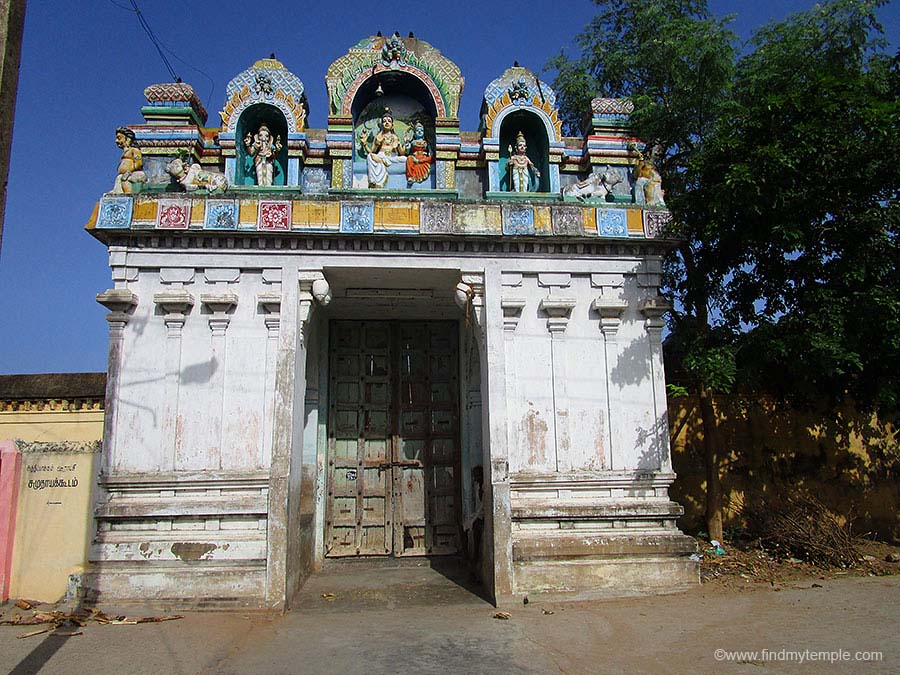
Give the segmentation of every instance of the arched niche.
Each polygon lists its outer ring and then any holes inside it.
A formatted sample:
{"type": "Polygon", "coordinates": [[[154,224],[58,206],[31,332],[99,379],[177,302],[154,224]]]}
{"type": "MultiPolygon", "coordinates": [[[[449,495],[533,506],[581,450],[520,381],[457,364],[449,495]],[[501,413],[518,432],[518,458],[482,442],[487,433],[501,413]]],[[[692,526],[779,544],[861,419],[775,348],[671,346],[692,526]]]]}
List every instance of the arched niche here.
{"type": "Polygon", "coordinates": [[[540,176],[533,187],[532,192],[550,192],[549,138],[545,123],[540,116],[526,109],[510,111],[500,122],[499,143],[499,175],[501,191],[511,191],[512,187],[509,183],[507,165],[510,154],[510,146],[515,149],[517,135],[521,131],[525,138],[527,146],[526,154],[540,172],[540,176]]]}
{"type": "Polygon", "coordinates": [[[254,158],[247,150],[244,139],[249,135],[253,137],[264,123],[268,127],[272,140],[280,138],[281,148],[275,157],[273,164],[274,172],[272,185],[277,186],[286,186],[288,159],[288,123],[282,111],[274,105],[263,103],[259,103],[248,106],[240,115],[235,130],[236,161],[234,181],[236,185],[257,185],[254,158]]]}
{"type": "Polygon", "coordinates": [[[393,70],[380,72],[368,78],[357,87],[350,106],[350,111],[353,121],[353,188],[380,188],[392,190],[415,189],[432,189],[436,188],[435,151],[435,120],[439,113],[433,93],[422,80],[406,72],[393,70]],[[414,129],[417,122],[422,124],[428,153],[431,158],[427,176],[422,180],[414,180],[414,170],[407,170],[406,158],[389,164],[386,184],[380,185],[371,183],[366,147],[372,148],[375,139],[382,128],[381,124],[386,110],[390,111],[394,125],[394,132],[399,138],[406,155],[410,154],[407,142],[414,134],[414,129]]]}

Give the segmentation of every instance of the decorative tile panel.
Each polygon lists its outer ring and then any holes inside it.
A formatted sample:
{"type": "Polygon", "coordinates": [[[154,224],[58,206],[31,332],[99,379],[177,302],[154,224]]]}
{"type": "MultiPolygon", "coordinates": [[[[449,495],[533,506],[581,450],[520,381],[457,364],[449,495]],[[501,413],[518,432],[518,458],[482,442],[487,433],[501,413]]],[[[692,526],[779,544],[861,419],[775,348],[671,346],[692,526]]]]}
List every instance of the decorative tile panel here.
{"type": "Polygon", "coordinates": [[[155,224],[158,207],[158,203],[155,199],[151,199],[146,197],[138,197],[134,201],[132,216],[133,221],[151,222],[155,224]]]}
{"type": "Polygon", "coordinates": [[[421,233],[440,234],[448,234],[453,232],[452,216],[450,204],[429,203],[423,203],[421,209],[421,233]]]}
{"type": "Polygon", "coordinates": [[[372,233],[374,230],[374,202],[356,202],[354,203],[341,203],[341,215],[340,232],[349,234],[372,233]]]}
{"type": "Polygon", "coordinates": [[[582,236],[584,233],[584,220],[583,209],[580,207],[556,207],[552,209],[552,220],[553,232],[556,235],[571,236],[582,236]]]}
{"type": "Polygon", "coordinates": [[[190,223],[191,207],[191,202],[183,200],[166,200],[160,199],[156,222],[157,229],[188,229],[190,223]]]}
{"type": "Polygon", "coordinates": [[[472,204],[455,204],[452,210],[453,231],[462,234],[502,234],[502,215],[500,206],[472,204]]]}
{"type": "Polygon", "coordinates": [[[241,199],[239,207],[239,226],[243,229],[251,229],[255,228],[258,218],[258,204],[256,200],[248,199],[241,199]]]}
{"type": "Polygon", "coordinates": [[[340,204],[332,201],[305,201],[294,202],[292,213],[292,228],[295,230],[338,231],[340,222],[340,204]]]}
{"type": "Polygon", "coordinates": [[[206,204],[205,220],[204,225],[206,229],[236,229],[238,221],[238,203],[234,200],[217,200],[209,199],[206,204]]]}
{"type": "Polygon", "coordinates": [[[551,216],[551,209],[546,206],[534,206],[534,230],[536,235],[552,235],[551,216]]]}
{"type": "Polygon", "coordinates": [[[612,237],[628,237],[627,222],[627,214],[625,209],[609,209],[597,208],[597,228],[599,236],[612,237]]]}
{"type": "Polygon", "coordinates": [[[291,225],[291,202],[278,200],[260,200],[259,207],[257,226],[259,230],[289,230],[291,225]]]}
{"type": "Polygon", "coordinates": [[[374,219],[375,227],[379,230],[410,233],[418,233],[420,221],[420,207],[418,202],[395,202],[379,201],[375,206],[375,215],[374,219]]]}
{"type": "Polygon", "coordinates": [[[103,197],[101,200],[99,213],[96,228],[101,229],[127,229],[130,227],[133,207],[133,201],[131,197],[103,197]]]}
{"type": "Polygon", "coordinates": [[[527,206],[509,205],[503,207],[503,234],[510,235],[532,235],[535,233],[534,220],[534,209],[527,206]]]}
{"type": "Polygon", "coordinates": [[[662,236],[665,229],[672,222],[673,218],[670,211],[657,211],[643,210],[644,222],[644,233],[647,238],[656,238],[662,236]]]}

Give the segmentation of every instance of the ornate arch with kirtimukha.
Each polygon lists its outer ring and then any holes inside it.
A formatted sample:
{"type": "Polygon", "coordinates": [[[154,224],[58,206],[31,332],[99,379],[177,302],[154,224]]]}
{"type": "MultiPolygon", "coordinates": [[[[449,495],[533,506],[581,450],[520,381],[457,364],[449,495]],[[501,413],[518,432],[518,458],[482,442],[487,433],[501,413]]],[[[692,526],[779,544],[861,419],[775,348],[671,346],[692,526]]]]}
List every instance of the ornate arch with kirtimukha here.
{"type": "Polygon", "coordinates": [[[284,116],[290,133],[298,133],[304,130],[308,113],[308,105],[303,82],[286,68],[281,62],[273,58],[260,60],[231,80],[226,87],[227,100],[224,108],[220,114],[224,131],[234,133],[242,112],[252,105],[259,104],[267,104],[278,108],[284,116]]]}
{"type": "Polygon", "coordinates": [[[430,44],[413,36],[403,38],[397,33],[384,37],[379,33],[360,42],[331,64],[326,75],[329,103],[327,146],[332,163],[332,189],[407,189],[455,192],[455,170],[460,148],[458,114],[460,97],[464,84],[459,68],[430,44]],[[402,169],[398,156],[413,156],[410,150],[411,137],[407,137],[418,125],[424,129],[424,138],[419,139],[412,163],[427,161],[429,168],[427,175],[423,166],[402,169]],[[392,117],[389,123],[393,128],[385,130],[379,125],[386,112],[392,117]],[[384,151],[380,141],[382,137],[391,139],[384,151]],[[398,152],[396,138],[401,139],[403,146],[398,152]]]}
{"type": "Polygon", "coordinates": [[[306,147],[305,128],[309,110],[303,82],[273,56],[260,60],[231,80],[226,87],[227,100],[221,113],[222,129],[219,138],[226,161],[226,174],[231,185],[264,186],[299,186],[301,165],[306,147]],[[247,149],[247,137],[255,138],[264,126],[271,143],[262,144],[272,146],[266,152],[267,160],[261,164],[258,156],[247,149]]]}
{"type": "Polygon", "coordinates": [[[457,118],[460,98],[464,85],[464,80],[458,67],[430,44],[415,37],[401,38],[396,34],[388,37],[378,35],[364,39],[331,64],[326,75],[326,82],[329,98],[329,113],[333,116],[346,117],[351,115],[355,98],[361,86],[368,80],[390,72],[404,72],[418,79],[431,93],[437,117],[442,118],[457,118]]]}
{"type": "Polygon", "coordinates": [[[507,192],[513,190],[505,177],[513,139],[522,136],[527,138],[528,155],[533,165],[533,192],[554,193],[559,192],[559,166],[564,154],[561,123],[558,112],[555,92],[532,72],[516,63],[488,85],[485,91],[481,109],[481,128],[485,158],[488,164],[489,192],[507,192]]]}

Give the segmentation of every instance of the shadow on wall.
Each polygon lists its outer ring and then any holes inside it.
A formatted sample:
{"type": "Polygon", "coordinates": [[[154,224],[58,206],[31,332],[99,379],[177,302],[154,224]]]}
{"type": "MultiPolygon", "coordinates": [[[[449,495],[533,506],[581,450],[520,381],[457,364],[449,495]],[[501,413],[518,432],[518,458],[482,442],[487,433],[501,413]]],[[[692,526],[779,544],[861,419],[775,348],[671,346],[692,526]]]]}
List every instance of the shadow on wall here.
{"type": "MultiPolygon", "coordinates": [[[[840,410],[800,411],[765,400],[748,400],[733,396],[715,401],[722,445],[725,449],[722,486],[725,505],[725,528],[744,526],[739,511],[745,497],[752,491],[767,492],[785,484],[810,492],[837,514],[851,520],[855,532],[860,535],[870,533],[886,541],[900,541],[900,430],[891,424],[857,412],[851,404],[840,410]]],[[[685,507],[685,514],[679,523],[683,529],[694,532],[705,529],[705,467],[702,424],[697,401],[693,398],[675,398],[669,400],[672,459],[677,478],[670,490],[671,498],[685,507]]]]}

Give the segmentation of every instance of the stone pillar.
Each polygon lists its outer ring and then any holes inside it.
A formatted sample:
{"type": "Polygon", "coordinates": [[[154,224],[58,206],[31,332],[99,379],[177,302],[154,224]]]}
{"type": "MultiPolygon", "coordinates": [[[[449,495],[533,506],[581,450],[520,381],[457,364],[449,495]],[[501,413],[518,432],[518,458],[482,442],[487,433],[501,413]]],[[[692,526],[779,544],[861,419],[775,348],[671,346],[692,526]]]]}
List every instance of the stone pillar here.
{"type": "Polygon", "coordinates": [[[164,322],[167,328],[165,351],[165,399],[162,419],[165,466],[165,470],[174,470],[180,462],[179,453],[180,445],[178,436],[179,382],[181,370],[182,331],[186,318],[194,304],[194,297],[185,290],[172,290],[154,294],[154,302],[164,313],[164,322]]]}
{"type": "Polygon", "coordinates": [[[619,349],[617,341],[617,334],[621,321],[622,315],[627,307],[627,301],[623,299],[598,297],[592,302],[592,309],[600,314],[600,328],[603,337],[607,409],[607,425],[609,437],[608,469],[613,470],[623,468],[619,465],[621,461],[617,454],[620,450],[619,445],[621,437],[621,423],[620,416],[616,414],[617,403],[614,399],[614,390],[610,385],[612,374],[617,365],[619,349]]]}
{"type": "Polygon", "coordinates": [[[502,318],[501,272],[493,267],[485,272],[462,273],[462,282],[471,288],[471,313],[476,323],[481,363],[484,465],[485,469],[485,493],[484,498],[486,541],[491,548],[490,567],[491,578],[485,576],[485,586],[498,602],[512,594],[512,550],[511,513],[507,435],[505,359],[502,318]]]}
{"type": "Polygon", "coordinates": [[[266,603],[271,609],[285,610],[287,591],[288,501],[291,453],[293,430],[293,401],[295,393],[295,363],[297,356],[299,287],[296,281],[299,271],[296,266],[286,267],[282,270],[283,278],[275,364],[272,427],[272,452],[269,485],[269,504],[268,511],[266,603]]]}
{"type": "Polygon", "coordinates": [[[110,311],[106,317],[109,327],[108,363],[103,438],[105,449],[101,463],[102,471],[107,473],[110,468],[115,449],[118,405],[123,354],[124,330],[138,301],[137,297],[132,291],[125,289],[111,289],[97,295],[96,300],[110,311]]]}
{"type": "MultiPolygon", "coordinates": [[[[283,278],[278,327],[278,347],[275,360],[272,455],[269,496],[267,591],[267,606],[283,611],[301,582],[304,565],[300,558],[300,526],[303,419],[306,386],[305,375],[307,344],[305,337],[314,302],[325,304],[331,300],[330,289],[321,272],[304,270],[286,266],[283,270],[283,278]]],[[[311,519],[308,526],[313,527],[315,520],[311,519]]]]}
{"type": "Polygon", "coordinates": [[[671,455],[669,445],[669,435],[665,378],[662,348],[662,331],[665,326],[663,315],[671,309],[671,304],[662,297],[656,296],[643,301],[640,306],[640,310],[645,318],[645,328],[648,334],[650,349],[650,359],[653,394],[654,427],[657,437],[657,446],[659,453],[658,470],[664,473],[672,473],[671,455]]]}

